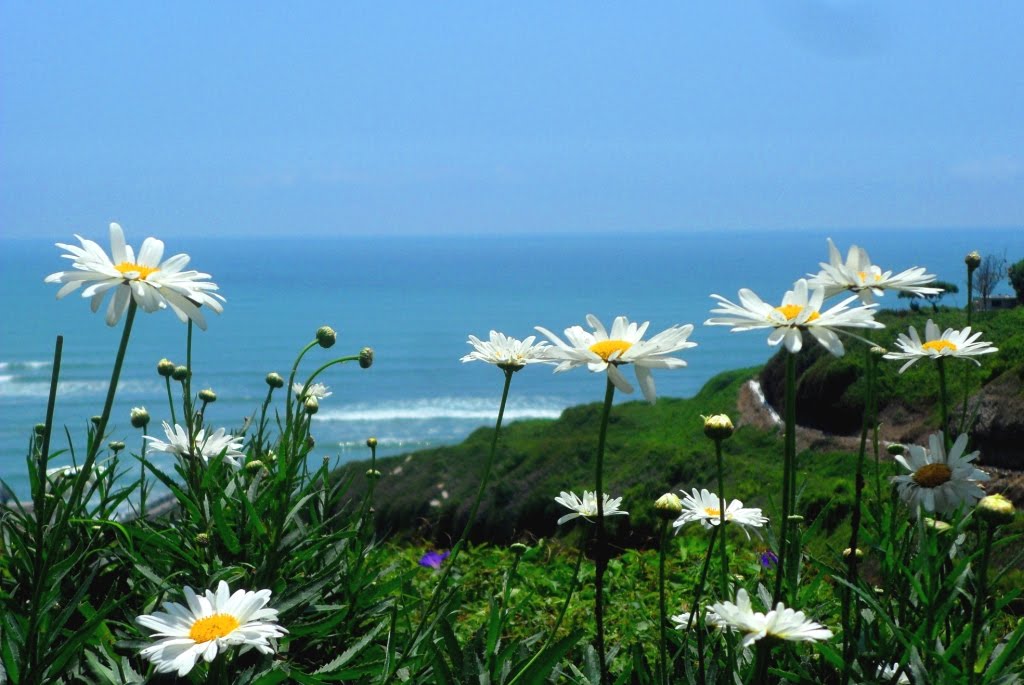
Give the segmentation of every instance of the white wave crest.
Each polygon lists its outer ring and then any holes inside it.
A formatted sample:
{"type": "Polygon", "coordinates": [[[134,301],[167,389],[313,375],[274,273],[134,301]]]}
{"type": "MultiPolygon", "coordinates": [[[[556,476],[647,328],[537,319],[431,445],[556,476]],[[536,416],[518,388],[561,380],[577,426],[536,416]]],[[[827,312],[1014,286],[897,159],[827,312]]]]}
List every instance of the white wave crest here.
{"type": "MultiPolygon", "coordinates": [[[[313,418],[318,421],[347,422],[420,421],[441,420],[496,421],[498,408],[493,400],[485,399],[440,398],[435,400],[390,401],[375,405],[361,404],[326,411],[322,408],[313,418]]],[[[543,402],[533,405],[507,406],[504,415],[505,421],[533,418],[557,419],[565,408],[561,403],[543,402]]]]}
{"type": "MultiPolygon", "coordinates": [[[[46,398],[49,394],[49,382],[33,381],[35,382],[6,382],[0,383],[0,398],[46,398]]],[[[62,396],[81,396],[96,395],[101,396],[108,389],[108,382],[96,380],[69,380],[58,382],[58,394],[62,396]]],[[[127,381],[118,384],[118,393],[131,392],[135,393],[151,389],[151,385],[135,381],[127,381]]],[[[0,376],[0,380],[9,381],[13,378],[0,376]]]]}
{"type": "Polygon", "coordinates": [[[19,370],[21,369],[36,370],[49,367],[51,363],[50,361],[38,360],[34,360],[30,361],[0,361],[0,370],[4,371],[9,370],[19,370]]]}

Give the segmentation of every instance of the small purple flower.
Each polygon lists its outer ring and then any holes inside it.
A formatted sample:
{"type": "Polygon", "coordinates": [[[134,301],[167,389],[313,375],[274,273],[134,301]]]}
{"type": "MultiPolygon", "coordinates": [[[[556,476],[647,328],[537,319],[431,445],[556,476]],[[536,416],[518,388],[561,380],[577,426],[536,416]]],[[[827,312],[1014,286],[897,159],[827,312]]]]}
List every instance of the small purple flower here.
{"type": "Polygon", "coordinates": [[[778,565],[778,557],[771,549],[766,549],[760,553],[760,563],[765,569],[778,565]]]}
{"type": "Polygon", "coordinates": [[[449,557],[450,553],[449,551],[437,552],[433,550],[430,550],[421,557],[418,563],[422,566],[440,570],[443,561],[449,557]]]}

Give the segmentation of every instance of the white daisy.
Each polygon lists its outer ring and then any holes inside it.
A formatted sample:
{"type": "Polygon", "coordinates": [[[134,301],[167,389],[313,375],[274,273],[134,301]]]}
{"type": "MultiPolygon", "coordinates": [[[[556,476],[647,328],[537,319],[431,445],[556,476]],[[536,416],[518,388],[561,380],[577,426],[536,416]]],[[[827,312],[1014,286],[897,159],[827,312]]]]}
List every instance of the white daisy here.
{"type": "MultiPolygon", "coordinates": [[[[49,492],[53,486],[59,488],[66,479],[72,479],[77,477],[81,472],[82,466],[65,465],[46,469],[46,481],[44,484],[44,491],[49,492]]],[[[97,464],[92,467],[88,478],[83,487],[87,490],[90,489],[105,472],[105,467],[97,464]]]]}
{"type": "Polygon", "coordinates": [[[303,394],[304,386],[301,382],[295,382],[292,387],[293,392],[297,398],[304,400],[310,398],[318,400],[331,396],[333,392],[329,390],[329,386],[319,382],[310,384],[303,394]]]}
{"type": "Polygon", "coordinates": [[[607,371],[609,378],[616,388],[626,393],[632,393],[633,389],[617,366],[634,363],[636,376],[645,397],[651,404],[657,399],[651,368],[680,368],[687,365],[685,361],[667,355],[697,345],[686,340],[693,329],[692,325],[675,325],[646,341],[642,340],[650,322],[632,323],[624,316],[616,316],[609,334],[596,316],[588,313],[587,322],[595,331],[588,332],[578,325],[565,329],[564,334],[570,344],[565,343],[557,335],[538,325],[537,330],[549,338],[556,346],[547,350],[547,358],[560,362],[554,372],[562,372],[585,364],[591,372],[607,371]]]}
{"type": "Polygon", "coordinates": [[[253,647],[263,654],[273,654],[276,650],[276,639],[288,632],[275,622],[278,610],[266,607],[272,592],[265,589],[257,592],[238,590],[231,595],[227,582],[220,581],[216,591],[206,590],[204,596],[198,595],[187,585],[183,590],[187,606],[171,602],[163,602],[164,611],[137,617],[135,622],[154,632],[151,638],[163,638],[141,651],[141,655],[151,661],[158,673],[176,672],[180,677],[188,674],[200,657],[209,662],[232,646],[240,646],[242,653],[253,647]]]}
{"type": "MultiPolygon", "coordinates": [[[[721,501],[718,495],[703,488],[699,493],[694,487],[690,495],[683,492],[682,504],[683,510],[680,516],[672,523],[677,530],[682,526],[693,521],[699,521],[704,528],[708,529],[720,525],[721,511],[721,501]]],[[[744,508],[741,501],[734,498],[725,509],[725,521],[742,525],[749,538],[747,527],[760,528],[769,520],[762,515],[761,508],[744,508]]]]}
{"type": "MultiPolygon", "coordinates": [[[[567,514],[559,518],[557,522],[559,525],[577,517],[582,517],[588,520],[598,515],[596,493],[584,490],[582,501],[575,493],[562,491],[555,501],[573,511],[573,513],[567,514]]],[[[619,509],[622,498],[611,498],[605,493],[603,497],[603,516],[620,515],[628,515],[628,512],[619,509]]]]}
{"type": "Polygon", "coordinates": [[[866,250],[855,245],[850,246],[845,263],[831,238],[828,239],[830,263],[819,263],[823,270],[809,280],[810,287],[824,287],[826,298],[845,291],[851,291],[857,294],[861,301],[867,305],[873,302],[873,295],[883,296],[886,290],[904,291],[920,296],[942,293],[942,288],[926,286],[936,280],[935,274],[927,274],[923,267],[914,267],[894,275],[889,271],[882,272],[880,267],[872,264],[866,250]]]}
{"type": "Polygon", "coordinates": [[[972,463],[978,456],[979,451],[964,455],[968,439],[967,434],[960,434],[947,455],[945,449],[945,440],[942,431],[929,436],[929,448],[910,444],[907,454],[895,456],[895,460],[910,473],[890,478],[904,502],[916,513],[922,508],[929,513],[949,514],[964,506],[971,506],[986,495],[979,481],[986,481],[991,477],[972,463]]]}
{"type": "Polygon", "coordinates": [[[774,329],[768,337],[769,345],[777,345],[784,341],[787,349],[792,353],[799,352],[802,346],[802,331],[808,331],[833,355],[842,356],[845,351],[835,329],[846,328],[884,328],[882,324],[873,319],[873,310],[878,304],[862,305],[850,309],[848,305],[858,298],[853,296],[842,301],[826,311],[820,311],[825,292],[823,287],[810,288],[805,278],[796,281],[792,290],[786,292],[780,306],[773,306],[762,301],[753,291],[744,288],[738,292],[740,304],[736,304],[717,294],[710,295],[722,305],[711,312],[726,315],[705,320],[705,325],[733,325],[732,332],[768,328],[774,329]]]}
{"type": "Polygon", "coordinates": [[[163,426],[167,439],[167,443],[153,436],[143,436],[144,439],[150,441],[150,448],[154,451],[166,452],[182,457],[197,456],[207,463],[223,453],[225,462],[235,467],[240,467],[245,457],[243,450],[243,438],[226,433],[225,429],[220,428],[207,436],[205,429],[200,430],[196,436],[194,456],[187,429],[177,424],[172,428],[165,420],[163,426]]]}
{"type": "Polygon", "coordinates": [[[73,270],[53,273],[44,282],[64,284],[56,294],[58,299],[84,285],[83,297],[90,298],[92,311],[97,311],[108,290],[114,290],[106,312],[106,324],[113,326],[125,311],[130,297],[147,313],[169,307],[183,323],[190,319],[205,331],[207,325],[199,307],[204,304],[217,313],[221,312],[224,298],[216,293],[218,286],[208,280],[210,275],[192,270],[184,271],[191,257],[185,254],[177,254],[161,263],[165,243],[152,237],[146,238],[137,257],[132,247],[126,244],[122,229],[117,223],[110,223],[111,256],[95,242],[76,235],[82,247],[60,243],[56,245],[69,252],[62,257],[72,260],[73,270]]]}
{"type": "MultiPolygon", "coordinates": [[[[668,618],[675,624],[675,628],[679,630],[686,630],[692,621],[697,622],[700,615],[691,617],[692,612],[683,612],[677,615],[671,616],[668,618]]],[[[705,621],[707,625],[716,625],[720,619],[713,611],[705,610],[705,621]]]]}
{"type": "Polygon", "coordinates": [[[813,621],[808,620],[803,612],[787,608],[781,602],[777,604],[775,609],[766,613],[753,611],[747,591],[741,588],[737,593],[736,603],[722,602],[711,604],[708,621],[723,629],[732,628],[745,634],[741,643],[743,647],[748,647],[758,640],[767,637],[789,641],[807,641],[812,642],[829,639],[834,635],[830,630],[813,621]],[[714,612],[714,620],[710,612],[714,612]]]}
{"type": "Polygon", "coordinates": [[[502,369],[516,371],[531,363],[552,363],[545,354],[549,344],[545,341],[534,345],[535,336],[530,336],[521,341],[507,336],[491,329],[489,341],[483,341],[473,335],[469,336],[468,343],[474,347],[474,351],[461,358],[461,362],[481,361],[495,365],[502,369]]]}
{"type": "Polygon", "coordinates": [[[929,318],[925,328],[925,342],[922,342],[915,328],[911,326],[909,330],[910,335],[899,334],[896,344],[903,352],[890,352],[884,355],[884,359],[909,360],[900,369],[900,374],[918,360],[925,357],[936,359],[947,357],[958,357],[968,359],[980,366],[980,362],[972,356],[997,352],[998,348],[992,347],[991,343],[977,340],[983,334],[979,331],[971,335],[971,326],[958,331],[950,328],[940,333],[937,325],[929,318]]]}

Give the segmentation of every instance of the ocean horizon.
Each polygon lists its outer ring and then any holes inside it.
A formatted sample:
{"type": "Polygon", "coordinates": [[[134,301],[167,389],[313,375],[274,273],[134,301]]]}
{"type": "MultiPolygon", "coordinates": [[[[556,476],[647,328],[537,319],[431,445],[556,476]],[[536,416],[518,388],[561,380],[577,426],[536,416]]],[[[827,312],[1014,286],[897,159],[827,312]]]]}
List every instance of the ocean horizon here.
{"type": "MultiPolygon", "coordinates": [[[[704,326],[716,293],[735,300],[738,288],[749,287],[767,300],[778,300],[797,278],[816,272],[828,256],[826,238],[831,237],[844,254],[852,242],[868,250],[874,263],[897,272],[917,265],[962,288],[942,304],[963,306],[966,296],[963,256],[972,250],[1006,256],[1010,264],[1024,256],[1024,232],[1001,229],[782,231],[718,231],[678,234],[637,234],[287,238],[167,238],[165,256],[183,251],[192,257],[190,267],[210,274],[227,299],[223,315],[207,314],[208,331],[194,330],[193,389],[212,388],[219,398],[205,413],[212,426],[236,429],[258,409],[266,394],[265,375],[272,370],[287,376],[296,354],[322,324],[338,330],[338,344],[330,350],[312,349],[302,365],[306,375],[322,362],[372,346],[377,354],[372,368],[363,371],[355,363],[332,368],[320,379],[334,391],[314,418],[315,456],[339,463],[369,457],[365,438],[378,437],[380,457],[457,442],[479,427],[494,424],[502,382],[500,371],[481,363],[460,364],[470,333],[484,339],[492,328],[523,339],[539,325],[558,333],[593,313],[608,325],[617,314],[651,323],[650,335],[674,324],[695,324],[686,369],[654,372],[659,396],[691,397],[717,372],[764,363],[774,351],[757,332],[733,336],[726,328],[704,326]]],[[[100,413],[123,321],[111,329],[77,292],[55,301],[56,286],[42,282],[47,275],[67,267],[52,239],[0,239],[0,263],[5,287],[0,292],[6,318],[0,337],[0,478],[21,498],[29,492],[25,456],[33,426],[44,420],[55,337],[65,336],[51,466],[81,461],[88,417],[100,413]]],[[[107,437],[137,452],[142,441],[127,419],[132,406],[146,406],[153,418],[149,434],[161,435],[160,422],[169,419],[165,387],[155,368],[161,357],[184,363],[186,327],[170,312],[138,312],[107,437]]],[[[603,398],[603,378],[582,369],[555,375],[549,367],[528,367],[514,377],[505,420],[557,417],[567,407],[603,398]]],[[[107,229],[101,226],[82,234],[108,248],[107,229]]],[[[905,308],[908,302],[890,294],[879,300],[884,308],[905,308]]],[[[147,233],[125,225],[128,242],[138,247],[147,233]]],[[[617,402],[643,398],[617,393],[617,402]]],[[[1012,293],[1005,280],[997,292],[1012,293]]],[[[138,464],[122,456],[122,466],[138,464]]],[[[71,234],[59,242],[75,243],[71,234]]]]}

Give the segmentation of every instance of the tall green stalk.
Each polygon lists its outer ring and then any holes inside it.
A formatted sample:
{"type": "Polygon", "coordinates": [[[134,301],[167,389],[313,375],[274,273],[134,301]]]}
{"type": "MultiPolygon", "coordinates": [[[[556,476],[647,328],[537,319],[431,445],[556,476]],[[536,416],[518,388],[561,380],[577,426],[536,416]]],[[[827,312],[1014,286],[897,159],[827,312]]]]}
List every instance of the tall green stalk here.
{"type": "MultiPolygon", "coordinates": [[[[719,526],[721,538],[719,547],[720,557],[720,568],[719,581],[721,601],[729,601],[732,595],[729,589],[728,574],[729,563],[727,549],[726,518],[727,501],[724,489],[724,468],[721,439],[714,439],[716,453],[717,475],[719,495],[719,526]]],[[[733,679],[734,656],[732,640],[730,634],[724,634],[722,638],[726,641],[727,653],[726,680],[731,683],[733,679]]]]}
{"type": "Polygon", "coordinates": [[[795,438],[796,418],[795,395],[795,353],[786,353],[785,418],[784,456],[782,502],[783,506],[778,558],[773,596],[773,605],[781,601],[786,602],[786,597],[782,591],[788,568],[794,562],[791,558],[790,519],[793,513],[795,498],[795,438]]]}
{"type": "Polygon", "coordinates": [[[944,448],[948,451],[952,443],[949,429],[948,410],[948,400],[945,361],[945,357],[939,356],[936,360],[940,385],[941,430],[944,437],[944,448]]]}
{"type": "Polygon", "coordinates": [[[659,668],[662,685],[669,685],[667,665],[667,645],[666,626],[668,617],[665,590],[665,576],[666,554],[669,540],[668,531],[670,520],[664,519],[661,527],[659,551],[659,571],[658,575],[659,591],[659,668]]]}
{"type": "Polygon", "coordinates": [[[597,646],[601,678],[601,684],[605,685],[609,682],[605,648],[603,591],[604,585],[604,576],[608,562],[608,548],[604,514],[603,463],[606,441],[607,427],[615,389],[614,385],[609,378],[606,383],[606,391],[601,420],[595,467],[596,472],[597,542],[595,556],[595,615],[597,635],[597,646]]]}
{"type": "MultiPolygon", "coordinates": [[[[695,618],[700,612],[700,603],[706,582],[715,545],[716,538],[720,531],[720,527],[716,527],[711,534],[702,567],[699,579],[694,591],[694,595],[691,605],[691,609],[684,635],[688,636],[690,631],[693,626],[695,618]]],[[[698,630],[697,636],[698,644],[698,685],[705,685],[706,679],[704,664],[703,632],[698,630]]]]}
{"type": "Polygon", "coordinates": [[[978,642],[982,627],[984,607],[987,597],[987,589],[988,570],[996,525],[991,522],[986,522],[983,551],[978,572],[978,588],[974,598],[972,610],[972,621],[971,636],[965,665],[968,670],[969,685],[974,685],[977,680],[977,674],[976,667],[978,642]]]}

